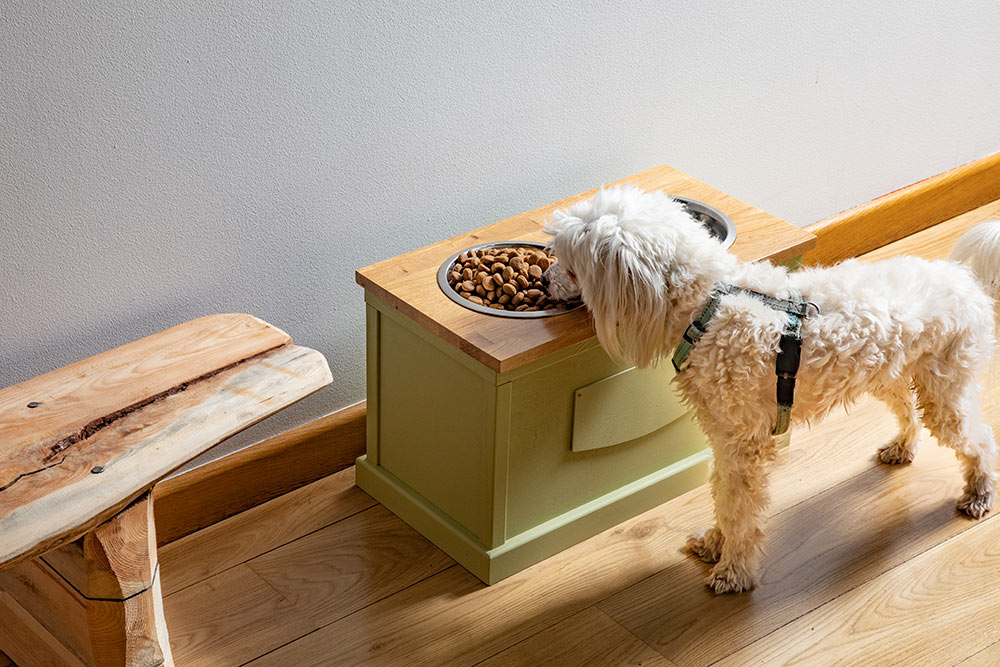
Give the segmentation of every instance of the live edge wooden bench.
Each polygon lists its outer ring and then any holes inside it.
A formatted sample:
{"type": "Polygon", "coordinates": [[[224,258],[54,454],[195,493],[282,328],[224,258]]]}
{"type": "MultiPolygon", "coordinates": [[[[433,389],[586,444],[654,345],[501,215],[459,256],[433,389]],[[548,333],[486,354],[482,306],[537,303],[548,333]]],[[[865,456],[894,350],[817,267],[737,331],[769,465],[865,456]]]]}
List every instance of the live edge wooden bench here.
{"type": "Polygon", "coordinates": [[[332,381],[326,361],[319,352],[294,345],[286,333],[250,315],[230,314],[199,318],[0,391],[0,649],[20,664],[172,665],[159,583],[151,490],[157,481],[219,442],[308,395],[332,381]]]}

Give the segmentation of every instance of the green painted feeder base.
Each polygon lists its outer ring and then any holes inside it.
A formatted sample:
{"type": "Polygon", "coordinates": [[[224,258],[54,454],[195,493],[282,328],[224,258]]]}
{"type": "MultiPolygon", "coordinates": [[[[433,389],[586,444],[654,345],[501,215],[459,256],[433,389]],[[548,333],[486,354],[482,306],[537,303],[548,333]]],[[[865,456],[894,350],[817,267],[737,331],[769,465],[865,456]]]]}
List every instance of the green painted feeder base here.
{"type": "Polygon", "coordinates": [[[711,454],[707,449],[595,499],[510,538],[496,548],[487,549],[467,530],[385,469],[369,464],[365,455],[357,460],[357,484],[485,583],[492,584],[531,566],[608,528],[612,527],[687,491],[705,483],[711,454]]]}
{"type": "Polygon", "coordinates": [[[612,362],[593,337],[506,373],[496,373],[368,293],[368,446],[357,466],[357,484],[486,583],[493,583],[706,482],[709,453],[702,433],[671,387],[672,369],[668,366],[640,371],[612,362]]]}

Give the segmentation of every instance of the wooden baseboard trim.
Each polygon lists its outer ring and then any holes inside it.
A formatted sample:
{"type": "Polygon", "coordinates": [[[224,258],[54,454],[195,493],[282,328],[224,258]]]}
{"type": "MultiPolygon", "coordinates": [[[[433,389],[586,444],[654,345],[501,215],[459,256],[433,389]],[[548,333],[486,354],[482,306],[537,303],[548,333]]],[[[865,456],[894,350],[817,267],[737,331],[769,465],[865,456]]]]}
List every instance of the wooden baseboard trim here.
{"type": "Polygon", "coordinates": [[[826,265],[861,255],[1000,198],[1000,151],[910,185],[816,223],[804,228],[818,237],[816,247],[804,256],[805,265],[826,265]]]}
{"type": "Polygon", "coordinates": [[[165,544],[300,487],[353,465],[357,457],[365,453],[366,403],[361,402],[164,481],[154,487],[154,508],[158,544],[165,544]]]}

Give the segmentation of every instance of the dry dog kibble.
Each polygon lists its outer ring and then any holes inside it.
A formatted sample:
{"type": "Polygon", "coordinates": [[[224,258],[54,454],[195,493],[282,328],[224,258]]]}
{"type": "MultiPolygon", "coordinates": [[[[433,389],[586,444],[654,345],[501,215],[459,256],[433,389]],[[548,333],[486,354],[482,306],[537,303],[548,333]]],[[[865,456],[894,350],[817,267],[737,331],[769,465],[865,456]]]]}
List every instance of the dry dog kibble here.
{"type": "Polygon", "coordinates": [[[519,247],[513,246],[462,252],[458,257],[455,264],[450,266],[447,275],[448,283],[459,295],[475,304],[495,309],[521,312],[536,311],[559,306],[549,298],[540,280],[545,270],[558,260],[547,251],[531,247],[519,247]]]}

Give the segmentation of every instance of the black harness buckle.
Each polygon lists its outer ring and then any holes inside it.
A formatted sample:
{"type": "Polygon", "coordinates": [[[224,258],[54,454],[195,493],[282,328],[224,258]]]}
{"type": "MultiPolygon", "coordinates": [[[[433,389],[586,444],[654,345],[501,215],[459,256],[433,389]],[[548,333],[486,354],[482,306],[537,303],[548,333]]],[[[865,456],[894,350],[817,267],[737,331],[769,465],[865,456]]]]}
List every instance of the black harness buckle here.
{"type": "Polygon", "coordinates": [[[802,341],[800,337],[783,334],[780,340],[778,354],[776,359],[777,391],[777,402],[781,405],[792,405],[793,401],[796,375],[800,364],[802,341]]]}

